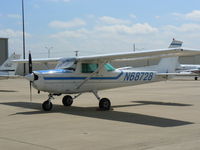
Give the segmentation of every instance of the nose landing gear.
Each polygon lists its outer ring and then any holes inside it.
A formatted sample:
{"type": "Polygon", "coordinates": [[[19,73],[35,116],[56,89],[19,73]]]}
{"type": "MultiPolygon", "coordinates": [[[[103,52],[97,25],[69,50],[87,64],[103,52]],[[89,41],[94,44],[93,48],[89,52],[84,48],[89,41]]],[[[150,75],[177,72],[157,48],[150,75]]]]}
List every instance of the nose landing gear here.
{"type": "Polygon", "coordinates": [[[52,96],[54,95],[50,94],[49,93],[48,98],[47,100],[43,102],[42,106],[43,110],[48,111],[49,111],[53,108],[53,104],[52,104],[51,100],[55,98],[52,96]]]}

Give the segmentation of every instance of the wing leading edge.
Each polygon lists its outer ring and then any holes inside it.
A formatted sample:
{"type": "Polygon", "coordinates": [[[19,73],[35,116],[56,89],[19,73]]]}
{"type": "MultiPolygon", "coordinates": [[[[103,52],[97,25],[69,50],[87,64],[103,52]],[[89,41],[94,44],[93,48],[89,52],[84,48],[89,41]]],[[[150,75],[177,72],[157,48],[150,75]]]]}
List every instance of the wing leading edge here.
{"type": "Polygon", "coordinates": [[[77,60],[80,61],[98,61],[102,62],[114,60],[121,59],[130,59],[128,58],[135,59],[154,58],[171,57],[178,56],[182,56],[195,55],[200,54],[200,50],[187,49],[181,48],[170,48],[166,49],[150,50],[149,50],[137,52],[131,52],[110,54],[100,55],[87,56],[77,57],[77,60]]]}
{"type": "MultiPolygon", "coordinates": [[[[200,54],[200,50],[191,49],[187,48],[169,48],[167,49],[148,50],[144,51],[132,52],[116,53],[99,55],[83,56],[76,57],[73,59],[76,59],[78,61],[97,61],[102,62],[114,60],[123,59],[130,59],[128,58],[135,59],[154,58],[171,57],[178,56],[182,56],[195,55],[200,54]]],[[[59,61],[64,58],[46,58],[42,59],[42,58],[40,59],[32,59],[32,62],[35,63],[55,63],[59,61]]],[[[14,62],[19,63],[28,63],[28,59],[17,59],[19,60],[14,60],[14,62]]]]}

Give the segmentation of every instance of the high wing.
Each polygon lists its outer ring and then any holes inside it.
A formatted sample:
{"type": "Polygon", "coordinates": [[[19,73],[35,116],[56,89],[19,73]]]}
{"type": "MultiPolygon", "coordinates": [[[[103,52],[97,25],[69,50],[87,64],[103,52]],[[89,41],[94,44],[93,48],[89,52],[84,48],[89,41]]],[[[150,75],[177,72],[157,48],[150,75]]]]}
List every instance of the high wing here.
{"type": "MultiPolygon", "coordinates": [[[[87,56],[83,56],[75,57],[74,59],[77,61],[93,61],[104,62],[108,62],[113,60],[126,59],[136,59],[134,60],[143,59],[150,59],[167,57],[180,56],[195,55],[200,54],[200,50],[195,49],[183,48],[168,48],[166,49],[149,50],[134,52],[115,53],[109,54],[95,55],[87,56]]],[[[35,63],[56,63],[63,59],[64,58],[42,58],[40,59],[32,59],[32,62],[35,63]]],[[[28,59],[17,59],[19,60],[14,60],[14,62],[19,63],[28,63],[28,59]]]]}
{"type": "Polygon", "coordinates": [[[123,59],[129,59],[129,58],[138,60],[139,59],[147,59],[160,58],[167,57],[182,56],[193,55],[200,54],[200,50],[191,49],[187,48],[167,48],[169,49],[164,49],[150,50],[135,52],[117,53],[109,54],[99,55],[87,56],[77,57],[76,59],[79,61],[98,61],[102,62],[114,60],[123,59]]]}

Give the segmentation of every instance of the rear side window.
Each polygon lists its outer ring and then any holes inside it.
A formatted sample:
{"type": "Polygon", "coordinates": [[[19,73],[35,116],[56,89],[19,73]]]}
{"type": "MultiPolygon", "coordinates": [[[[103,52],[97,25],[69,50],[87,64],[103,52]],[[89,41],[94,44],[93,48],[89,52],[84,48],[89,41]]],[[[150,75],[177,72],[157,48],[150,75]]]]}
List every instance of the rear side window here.
{"type": "Polygon", "coordinates": [[[91,73],[95,72],[98,68],[98,64],[93,63],[95,64],[91,63],[82,63],[82,73],[91,73]]]}

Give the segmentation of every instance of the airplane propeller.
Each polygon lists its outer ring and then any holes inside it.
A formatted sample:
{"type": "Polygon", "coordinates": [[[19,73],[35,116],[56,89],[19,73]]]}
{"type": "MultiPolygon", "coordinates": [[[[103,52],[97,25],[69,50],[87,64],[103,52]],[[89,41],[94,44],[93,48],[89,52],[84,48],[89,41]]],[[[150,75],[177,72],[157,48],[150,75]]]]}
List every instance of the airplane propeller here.
{"type": "Polygon", "coordinates": [[[33,72],[32,67],[32,61],[31,52],[29,52],[28,63],[29,74],[24,77],[28,80],[29,80],[30,85],[29,83],[30,89],[29,87],[30,91],[30,101],[32,101],[32,86],[33,82],[39,79],[39,76],[35,73],[33,72]]]}
{"type": "Polygon", "coordinates": [[[33,73],[32,72],[32,61],[31,52],[29,52],[29,74],[33,73]]]}
{"type": "MultiPolygon", "coordinates": [[[[32,74],[32,61],[31,52],[29,52],[29,57],[28,61],[29,61],[28,65],[29,69],[29,74],[32,74]]],[[[32,81],[29,82],[30,96],[30,101],[32,101],[32,81]]]]}

